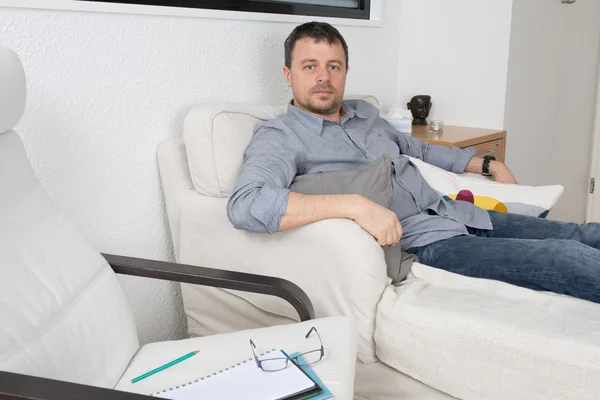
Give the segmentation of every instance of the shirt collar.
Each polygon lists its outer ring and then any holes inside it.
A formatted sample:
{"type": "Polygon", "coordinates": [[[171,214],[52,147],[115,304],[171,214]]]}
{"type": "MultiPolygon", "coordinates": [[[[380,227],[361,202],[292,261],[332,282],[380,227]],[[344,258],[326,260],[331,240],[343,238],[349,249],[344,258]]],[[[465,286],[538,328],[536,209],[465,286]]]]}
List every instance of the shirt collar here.
{"type": "MultiPolygon", "coordinates": [[[[323,130],[324,123],[326,120],[313,114],[303,110],[293,105],[293,99],[288,105],[288,115],[292,117],[307,127],[310,131],[321,135],[323,130]]],[[[341,122],[343,124],[355,117],[365,119],[366,117],[343,102],[341,108],[341,115],[342,113],[341,122]]]]}

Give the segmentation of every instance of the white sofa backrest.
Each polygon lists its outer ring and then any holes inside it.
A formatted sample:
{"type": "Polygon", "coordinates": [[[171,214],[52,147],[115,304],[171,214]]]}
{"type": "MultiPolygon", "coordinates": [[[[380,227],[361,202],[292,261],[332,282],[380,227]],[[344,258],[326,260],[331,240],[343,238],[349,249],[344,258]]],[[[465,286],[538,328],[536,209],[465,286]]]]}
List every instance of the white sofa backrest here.
{"type": "Polygon", "coordinates": [[[102,256],[59,212],[41,186],[32,169],[19,136],[11,130],[21,117],[24,108],[25,84],[23,68],[17,56],[9,49],[0,47],[0,294],[0,370],[105,387],[114,387],[128,363],[139,347],[134,319],[126,297],[114,273],[102,256]]]}

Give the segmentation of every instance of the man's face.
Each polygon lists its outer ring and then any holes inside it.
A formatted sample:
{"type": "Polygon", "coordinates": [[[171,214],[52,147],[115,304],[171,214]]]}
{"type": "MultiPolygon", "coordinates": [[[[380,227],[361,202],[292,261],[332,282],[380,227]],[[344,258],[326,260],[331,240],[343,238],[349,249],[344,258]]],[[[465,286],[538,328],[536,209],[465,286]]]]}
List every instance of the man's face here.
{"type": "Polygon", "coordinates": [[[292,87],[295,106],[318,115],[331,115],[338,114],[343,100],[347,70],[345,53],[341,43],[328,44],[325,40],[317,43],[312,39],[304,38],[296,42],[292,55],[291,68],[283,67],[284,74],[288,87],[292,87]]]}

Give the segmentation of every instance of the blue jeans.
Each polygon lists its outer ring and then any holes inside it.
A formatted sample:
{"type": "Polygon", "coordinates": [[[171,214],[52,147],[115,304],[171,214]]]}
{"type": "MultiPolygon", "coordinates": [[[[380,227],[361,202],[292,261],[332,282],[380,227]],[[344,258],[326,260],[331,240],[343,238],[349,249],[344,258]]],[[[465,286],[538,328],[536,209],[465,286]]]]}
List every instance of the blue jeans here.
{"type": "Polygon", "coordinates": [[[421,247],[411,248],[409,252],[419,257],[421,263],[455,273],[473,277],[498,280],[530,289],[556,292],[600,303],[600,223],[577,224],[553,221],[535,217],[489,211],[494,230],[481,230],[469,228],[469,232],[476,236],[463,235],[438,241],[421,247]]]}

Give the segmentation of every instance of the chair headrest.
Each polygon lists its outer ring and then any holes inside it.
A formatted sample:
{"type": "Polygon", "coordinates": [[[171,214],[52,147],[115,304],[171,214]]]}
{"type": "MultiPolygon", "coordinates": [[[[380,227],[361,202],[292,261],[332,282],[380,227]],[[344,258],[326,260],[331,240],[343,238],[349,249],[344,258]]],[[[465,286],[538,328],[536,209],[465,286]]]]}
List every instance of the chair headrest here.
{"type": "Polygon", "coordinates": [[[25,108],[26,98],[26,81],[23,66],[16,53],[6,47],[0,46],[0,135],[10,130],[18,123],[22,116],[25,108]]]}

